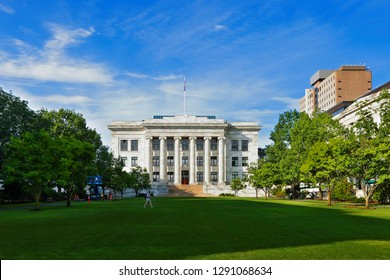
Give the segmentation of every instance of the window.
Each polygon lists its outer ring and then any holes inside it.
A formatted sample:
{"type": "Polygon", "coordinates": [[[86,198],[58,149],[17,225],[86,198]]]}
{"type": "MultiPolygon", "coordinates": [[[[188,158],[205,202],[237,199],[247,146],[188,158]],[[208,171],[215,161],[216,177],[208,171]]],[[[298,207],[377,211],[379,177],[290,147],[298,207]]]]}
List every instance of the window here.
{"type": "Polygon", "coordinates": [[[153,139],[152,145],[152,149],[155,151],[161,150],[160,149],[160,140],[158,139],[153,139]]]}
{"type": "Polygon", "coordinates": [[[244,172],[242,174],[242,179],[247,179],[248,177],[248,173],[244,172]]]}
{"type": "Polygon", "coordinates": [[[202,139],[196,139],[196,149],[199,151],[203,151],[204,147],[204,140],[202,139]]]}
{"type": "Polygon", "coordinates": [[[167,141],[167,150],[169,151],[173,151],[174,149],[174,139],[172,138],[168,138],[167,141]]]}
{"type": "Polygon", "coordinates": [[[153,156],[153,166],[160,166],[160,157],[158,156],[153,156]]]}
{"type": "Polygon", "coordinates": [[[216,138],[212,138],[210,142],[210,147],[212,151],[214,151],[218,150],[218,142],[216,138]]]}
{"type": "Polygon", "coordinates": [[[131,157],[131,166],[138,166],[138,157],[131,157]]]}
{"type": "Polygon", "coordinates": [[[231,150],[234,151],[238,151],[238,145],[239,147],[238,143],[238,140],[231,140],[231,150]]]}
{"type": "Polygon", "coordinates": [[[242,151],[248,151],[249,141],[247,140],[242,140],[242,144],[241,142],[242,146],[242,151]]]}
{"type": "Polygon", "coordinates": [[[218,172],[211,172],[211,182],[217,182],[218,180],[218,172]]]}
{"type": "Polygon", "coordinates": [[[120,140],[120,150],[123,151],[128,151],[128,140],[120,140]]]}
{"type": "Polygon", "coordinates": [[[248,157],[242,157],[242,166],[248,166],[248,157]]]}
{"type": "Polygon", "coordinates": [[[197,172],[197,182],[199,183],[203,182],[203,172],[197,172]]]}
{"type": "Polygon", "coordinates": [[[153,172],[153,180],[154,182],[158,182],[160,179],[159,172],[153,172]]]}
{"type": "Polygon", "coordinates": [[[126,157],[120,157],[121,160],[126,167],[127,163],[128,158],[126,157]]]}
{"type": "Polygon", "coordinates": [[[238,157],[232,157],[232,166],[239,166],[238,163],[238,157]]]}
{"type": "Polygon", "coordinates": [[[174,172],[167,172],[167,178],[168,182],[174,182],[174,172]]]}
{"type": "Polygon", "coordinates": [[[203,156],[197,156],[197,166],[203,166],[203,156]]]}
{"type": "Polygon", "coordinates": [[[188,166],[189,165],[188,156],[183,156],[182,159],[182,166],[188,166]]]}
{"type": "Polygon", "coordinates": [[[218,160],[216,156],[212,156],[211,158],[211,162],[210,165],[213,166],[218,166],[218,160]]]}
{"type": "Polygon", "coordinates": [[[232,172],[232,181],[234,179],[238,179],[239,178],[238,173],[239,172],[232,172]]]}
{"type": "Polygon", "coordinates": [[[189,139],[182,139],[182,144],[181,142],[182,148],[183,151],[188,151],[189,149],[189,139]]]}
{"type": "Polygon", "coordinates": [[[167,159],[167,166],[174,166],[174,157],[172,156],[168,156],[167,159]]]}
{"type": "Polygon", "coordinates": [[[138,140],[131,140],[131,151],[138,151],[138,140]]]}

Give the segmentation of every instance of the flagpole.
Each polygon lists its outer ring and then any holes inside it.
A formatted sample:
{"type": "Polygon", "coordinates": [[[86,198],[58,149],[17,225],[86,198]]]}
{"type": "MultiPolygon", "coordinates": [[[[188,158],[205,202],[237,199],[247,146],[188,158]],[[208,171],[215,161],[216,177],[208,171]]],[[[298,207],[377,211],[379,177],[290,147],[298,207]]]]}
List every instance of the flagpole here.
{"type": "Polygon", "coordinates": [[[184,89],[183,87],[184,95],[184,116],[186,113],[186,79],[184,75],[184,89]]]}

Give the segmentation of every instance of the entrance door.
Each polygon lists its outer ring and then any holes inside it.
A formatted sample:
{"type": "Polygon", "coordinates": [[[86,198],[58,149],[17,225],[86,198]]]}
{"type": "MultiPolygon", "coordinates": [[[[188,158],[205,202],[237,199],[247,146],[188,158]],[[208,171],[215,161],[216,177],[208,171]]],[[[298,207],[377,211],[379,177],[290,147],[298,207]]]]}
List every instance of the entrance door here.
{"type": "Polygon", "coordinates": [[[181,184],[184,185],[188,185],[189,183],[189,171],[187,170],[183,170],[181,173],[181,184]]]}

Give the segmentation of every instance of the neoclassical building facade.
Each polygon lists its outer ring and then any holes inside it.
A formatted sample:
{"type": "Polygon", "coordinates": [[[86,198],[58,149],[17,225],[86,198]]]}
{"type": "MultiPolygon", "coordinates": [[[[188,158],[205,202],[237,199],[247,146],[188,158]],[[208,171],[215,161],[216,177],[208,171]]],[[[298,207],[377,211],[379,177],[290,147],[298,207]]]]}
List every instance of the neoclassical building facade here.
{"type": "Polygon", "coordinates": [[[258,134],[260,127],[257,122],[228,122],[223,119],[218,119],[214,116],[172,115],[174,116],[155,116],[151,119],[139,121],[113,121],[108,127],[111,131],[111,147],[115,155],[120,157],[125,163],[125,170],[130,171],[132,167],[139,166],[146,168],[150,174],[153,184],[153,188],[159,193],[165,193],[170,185],[202,185],[205,193],[216,194],[230,190],[229,186],[233,178],[242,178],[246,176],[249,163],[258,161],[258,134]]]}

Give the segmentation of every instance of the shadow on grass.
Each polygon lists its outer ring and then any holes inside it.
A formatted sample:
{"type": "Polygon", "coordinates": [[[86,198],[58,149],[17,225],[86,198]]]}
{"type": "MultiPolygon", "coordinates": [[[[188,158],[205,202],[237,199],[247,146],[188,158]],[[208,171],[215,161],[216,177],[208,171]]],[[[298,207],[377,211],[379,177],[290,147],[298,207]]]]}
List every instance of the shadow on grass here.
{"type": "Polygon", "coordinates": [[[50,209],[46,214],[24,220],[19,223],[9,223],[16,231],[24,229],[24,233],[28,232],[28,240],[20,234],[12,235],[12,229],[0,229],[1,236],[8,236],[14,245],[6,248],[6,252],[0,253],[1,259],[195,259],[209,258],[274,259],[390,259],[390,210],[383,215],[368,215],[364,210],[328,207],[324,203],[210,198],[158,198],[153,201],[155,208],[143,209],[143,199],[135,199],[113,202],[109,201],[96,203],[91,205],[79,204],[71,211],[50,209]],[[372,255],[361,255],[366,249],[363,244],[367,241],[377,242],[382,249],[372,255]],[[33,244],[40,244],[41,252],[35,252],[33,244]],[[337,246],[344,243],[348,243],[345,248],[337,246]],[[303,252],[307,246],[313,251],[303,252]],[[341,253],[337,250],[352,250],[341,253]]]}

